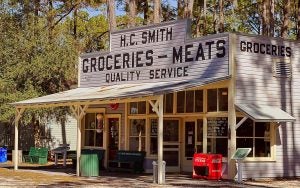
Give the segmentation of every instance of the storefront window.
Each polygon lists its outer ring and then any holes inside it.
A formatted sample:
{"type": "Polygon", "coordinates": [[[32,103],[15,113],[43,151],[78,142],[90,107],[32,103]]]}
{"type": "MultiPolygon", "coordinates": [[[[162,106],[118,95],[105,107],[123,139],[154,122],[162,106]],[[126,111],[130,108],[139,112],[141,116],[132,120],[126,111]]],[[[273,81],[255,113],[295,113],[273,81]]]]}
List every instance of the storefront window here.
{"type": "Polygon", "coordinates": [[[227,138],[228,132],[228,121],[227,117],[216,117],[214,118],[207,118],[207,152],[209,153],[222,154],[223,157],[227,157],[227,152],[228,136],[227,138]]]}
{"type": "Polygon", "coordinates": [[[98,147],[103,147],[103,129],[104,125],[103,118],[103,114],[101,113],[87,113],[85,117],[85,128],[84,132],[85,136],[85,140],[84,144],[85,146],[98,147]]]}
{"type": "Polygon", "coordinates": [[[228,88],[220,88],[216,89],[208,89],[207,92],[207,111],[209,112],[224,111],[228,111],[228,88]]]}
{"type": "MultiPolygon", "coordinates": [[[[178,142],[179,138],[179,121],[177,120],[164,120],[163,124],[163,141],[166,142],[178,142]]],[[[150,153],[153,154],[157,154],[157,139],[158,123],[158,119],[150,119],[150,153]]]]}
{"type": "Polygon", "coordinates": [[[217,89],[208,89],[207,92],[207,111],[210,112],[217,111],[217,89]]]}
{"type": "Polygon", "coordinates": [[[184,111],[185,97],[185,91],[181,91],[177,93],[177,113],[183,113],[184,111]]]}
{"type": "Polygon", "coordinates": [[[190,113],[194,112],[194,101],[195,97],[194,95],[194,91],[186,91],[185,102],[186,109],[185,111],[186,113],[190,113]]]}
{"type": "Polygon", "coordinates": [[[195,112],[203,112],[203,90],[195,90],[195,112]]]}
{"type": "Polygon", "coordinates": [[[145,119],[131,119],[130,122],[130,129],[129,138],[130,136],[129,144],[129,148],[130,150],[139,151],[145,151],[145,119]]]}
{"type": "Polygon", "coordinates": [[[157,138],[158,124],[158,120],[156,119],[150,119],[150,154],[157,154],[158,150],[157,145],[157,138]]]}
{"type": "Polygon", "coordinates": [[[132,114],[146,114],[146,103],[145,101],[142,101],[138,102],[130,102],[129,105],[129,113],[132,114]]]}
{"type": "Polygon", "coordinates": [[[164,112],[167,113],[173,113],[173,103],[174,95],[173,93],[169,93],[169,94],[164,95],[164,112]]]}
{"type": "Polygon", "coordinates": [[[177,93],[177,113],[190,113],[199,112],[203,112],[203,90],[190,90],[186,91],[182,91],[177,93]]]}
{"type": "MultiPolygon", "coordinates": [[[[271,147],[270,142],[271,138],[270,131],[270,123],[264,122],[258,122],[254,123],[251,119],[247,119],[237,130],[237,148],[248,147],[248,148],[252,148],[252,150],[248,156],[249,157],[270,157],[271,155],[271,147]]],[[[239,122],[241,118],[238,118],[237,122],[239,122]]]]}
{"type": "Polygon", "coordinates": [[[226,88],[219,88],[218,91],[218,111],[228,111],[228,89],[226,88]]]}

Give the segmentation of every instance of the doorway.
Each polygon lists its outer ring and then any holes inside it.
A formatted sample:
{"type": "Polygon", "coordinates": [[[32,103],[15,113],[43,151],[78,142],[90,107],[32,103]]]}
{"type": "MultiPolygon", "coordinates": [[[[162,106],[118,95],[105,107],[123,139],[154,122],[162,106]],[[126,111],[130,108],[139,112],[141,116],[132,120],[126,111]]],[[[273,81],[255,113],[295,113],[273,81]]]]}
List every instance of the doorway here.
{"type": "Polygon", "coordinates": [[[106,153],[107,159],[107,161],[112,160],[116,159],[115,158],[116,153],[119,148],[120,140],[119,141],[120,129],[120,125],[121,117],[118,115],[112,115],[108,114],[106,117],[107,129],[106,127],[107,143],[106,147],[107,155],[106,153]]]}
{"type": "Polygon", "coordinates": [[[203,120],[201,119],[190,119],[184,121],[183,133],[184,133],[182,140],[182,146],[183,150],[182,155],[182,162],[181,171],[188,172],[192,172],[193,164],[193,157],[194,153],[202,153],[203,151],[203,120]]]}
{"type": "Polygon", "coordinates": [[[180,171],[180,136],[179,132],[180,127],[180,123],[179,119],[164,119],[163,136],[163,160],[166,161],[166,170],[169,172],[176,172],[180,171]]]}

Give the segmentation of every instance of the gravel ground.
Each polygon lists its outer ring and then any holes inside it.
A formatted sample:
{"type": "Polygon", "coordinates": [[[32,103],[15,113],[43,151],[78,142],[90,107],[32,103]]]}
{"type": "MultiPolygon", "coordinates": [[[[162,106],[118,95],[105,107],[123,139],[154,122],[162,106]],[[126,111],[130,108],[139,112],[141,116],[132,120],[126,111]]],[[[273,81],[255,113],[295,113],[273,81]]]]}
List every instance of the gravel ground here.
{"type": "Polygon", "coordinates": [[[174,174],[166,174],[166,184],[162,185],[158,185],[154,183],[151,174],[143,174],[141,175],[125,173],[116,173],[100,171],[100,177],[77,177],[74,173],[74,169],[70,168],[64,168],[61,166],[55,167],[51,165],[42,168],[31,165],[20,166],[20,170],[14,171],[11,165],[4,166],[0,164],[0,187],[107,187],[111,188],[116,187],[154,187],[183,187],[203,187],[236,188],[253,187],[264,188],[268,187],[273,188],[300,188],[300,179],[281,179],[277,180],[273,179],[263,179],[243,181],[241,185],[233,181],[221,180],[206,180],[192,179],[190,175],[174,174]]]}

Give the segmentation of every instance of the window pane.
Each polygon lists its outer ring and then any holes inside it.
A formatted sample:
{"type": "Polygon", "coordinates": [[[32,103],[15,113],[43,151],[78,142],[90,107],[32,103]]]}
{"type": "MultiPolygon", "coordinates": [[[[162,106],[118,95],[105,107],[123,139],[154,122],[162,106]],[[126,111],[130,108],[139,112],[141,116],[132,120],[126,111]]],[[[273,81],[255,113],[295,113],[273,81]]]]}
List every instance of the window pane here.
{"type": "Polygon", "coordinates": [[[95,119],[95,113],[87,113],[85,117],[85,128],[88,129],[94,129],[96,128],[95,119]]]}
{"type": "Polygon", "coordinates": [[[165,151],[164,149],[163,154],[163,160],[166,161],[166,165],[169,166],[178,166],[179,164],[179,159],[178,155],[179,157],[178,153],[179,155],[178,151],[165,151]]]}
{"type": "Polygon", "coordinates": [[[243,124],[239,126],[236,132],[237,137],[253,137],[253,122],[252,120],[248,118],[243,124]]]}
{"type": "Polygon", "coordinates": [[[94,138],[96,137],[94,137],[95,131],[93,130],[86,130],[85,133],[85,146],[95,146],[94,142],[94,138]]]}
{"type": "Polygon", "coordinates": [[[253,138],[237,138],[236,148],[252,148],[251,152],[249,153],[248,157],[253,157],[253,138]]]}
{"type": "Polygon", "coordinates": [[[131,119],[130,122],[130,136],[145,136],[145,120],[143,119],[131,119]]]}
{"type": "Polygon", "coordinates": [[[138,112],[138,103],[136,102],[130,102],[129,105],[129,113],[132,114],[137,114],[138,112]]]}
{"type": "Polygon", "coordinates": [[[256,122],[255,125],[255,137],[266,137],[270,138],[270,124],[266,122],[256,122]]]}
{"type": "Polygon", "coordinates": [[[197,122],[197,142],[203,142],[203,120],[202,119],[198,119],[197,122]]]}
{"type": "Polygon", "coordinates": [[[166,141],[173,141],[177,142],[179,139],[179,121],[177,120],[164,120],[163,135],[163,140],[166,141]]]}
{"type": "Polygon", "coordinates": [[[138,102],[138,112],[136,113],[141,114],[146,114],[146,102],[144,101],[140,101],[142,102],[138,102]]]}
{"type": "Polygon", "coordinates": [[[173,93],[168,93],[170,94],[166,94],[165,97],[164,104],[165,102],[165,106],[164,110],[165,108],[165,113],[173,113],[173,97],[174,97],[173,93]]]}
{"type": "Polygon", "coordinates": [[[178,92],[177,95],[177,113],[183,113],[184,111],[185,96],[185,91],[180,91],[182,92],[178,92]]]}
{"type": "Polygon", "coordinates": [[[211,137],[222,136],[227,136],[228,132],[228,119],[225,117],[216,117],[214,118],[207,118],[207,135],[211,137]]]}
{"type": "Polygon", "coordinates": [[[153,108],[149,102],[148,101],[149,114],[155,114],[155,111],[154,113],[153,108]]]}
{"type": "Polygon", "coordinates": [[[101,132],[96,132],[96,141],[95,146],[102,147],[103,147],[103,131],[101,132]]]}
{"type": "Polygon", "coordinates": [[[203,90],[195,90],[195,112],[203,112],[203,90]]]}
{"type": "Polygon", "coordinates": [[[219,107],[219,111],[228,111],[228,89],[226,88],[219,88],[218,91],[219,107]]]}
{"type": "Polygon", "coordinates": [[[158,148],[157,149],[158,144],[157,141],[157,137],[151,137],[150,140],[150,154],[157,154],[158,148]]]}
{"type": "Polygon", "coordinates": [[[207,111],[210,112],[217,111],[217,89],[208,89],[207,92],[207,111]]]}
{"type": "Polygon", "coordinates": [[[185,112],[189,113],[194,112],[194,91],[186,91],[186,110],[185,112]]]}
{"type": "Polygon", "coordinates": [[[145,151],[145,137],[139,136],[141,137],[131,137],[129,141],[129,150],[138,151],[139,149],[139,144],[141,144],[141,151],[145,151]]]}
{"type": "Polygon", "coordinates": [[[266,139],[255,139],[255,157],[270,157],[270,142],[265,140],[266,139]]]}
{"type": "Polygon", "coordinates": [[[210,153],[218,154],[222,154],[223,157],[227,157],[227,150],[228,144],[227,146],[228,140],[227,138],[208,138],[207,141],[208,142],[207,145],[207,152],[210,153]]]}

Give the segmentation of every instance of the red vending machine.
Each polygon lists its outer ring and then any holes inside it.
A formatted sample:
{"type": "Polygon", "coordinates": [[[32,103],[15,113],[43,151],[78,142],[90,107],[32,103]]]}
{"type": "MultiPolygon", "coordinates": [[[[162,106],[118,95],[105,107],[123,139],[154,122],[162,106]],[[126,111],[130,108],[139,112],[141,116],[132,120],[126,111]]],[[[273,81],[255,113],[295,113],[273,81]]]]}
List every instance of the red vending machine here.
{"type": "Polygon", "coordinates": [[[208,157],[208,155],[203,153],[195,153],[193,159],[193,178],[207,178],[207,177],[209,174],[208,157]]]}
{"type": "Polygon", "coordinates": [[[221,179],[222,167],[222,155],[220,154],[209,154],[208,156],[209,160],[208,158],[209,164],[209,174],[207,178],[208,179],[216,180],[221,179]]]}
{"type": "Polygon", "coordinates": [[[222,155],[218,154],[210,154],[196,153],[194,154],[193,163],[193,178],[205,179],[216,180],[220,179],[222,174],[222,155]]]}

